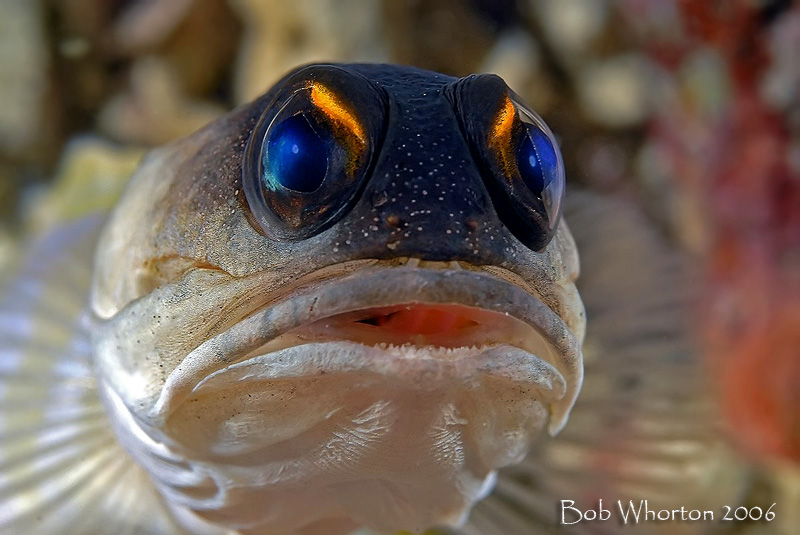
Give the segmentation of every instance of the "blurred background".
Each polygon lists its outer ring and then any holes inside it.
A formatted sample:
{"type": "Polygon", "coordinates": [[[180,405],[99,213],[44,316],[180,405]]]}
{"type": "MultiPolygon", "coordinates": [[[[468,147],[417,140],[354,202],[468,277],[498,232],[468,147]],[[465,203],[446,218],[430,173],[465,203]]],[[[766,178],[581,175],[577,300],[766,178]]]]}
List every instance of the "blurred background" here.
{"type": "MultiPolygon", "coordinates": [[[[655,240],[693,266],[691,332],[707,377],[702,387],[713,394],[737,483],[737,500],[755,505],[778,500],[786,510],[800,510],[800,99],[800,4],[789,0],[203,0],[0,0],[0,269],[7,270],[19,259],[20,242],[65,221],[111,205],[145,150],[185,135],[261,93],[293,66],[312,61],[371,61],[404,63],[455,75],[496,72],[547,121],[561,142],[570,187],[617,198],[621,210],[636,210],[638,223],[652,229],[655,240]]],[[[763,523],[732,526],[735,532],[761,533],[763,523]]],[[[586,253],[586,261],[603,263],[603,253],[586,253]]],[[[588,291],[591,343],[592,289],[588,291]]],[[[672,291],[662,279],[659,293],[672,291]]]]}

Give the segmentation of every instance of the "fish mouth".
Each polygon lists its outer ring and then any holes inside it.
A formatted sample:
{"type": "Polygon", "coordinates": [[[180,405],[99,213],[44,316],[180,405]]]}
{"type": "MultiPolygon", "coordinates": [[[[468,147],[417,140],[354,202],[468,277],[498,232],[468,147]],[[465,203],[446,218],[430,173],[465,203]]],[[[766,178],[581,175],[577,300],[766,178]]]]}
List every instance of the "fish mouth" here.
{"type": "Polygon", "coordinates": [[[405,382],[409,388],[434,389],[444,380],[468,382],[483,374],[496,375],[533,388],[550,406],[550,433],[556,433],[564,424],[582,382],[582,362],[580,344],[564,321],[537,297],[510,281],[479,271],[402,266],[378,268],[309,285],[253,313],[190,352],[168,377],[150,417],[163,421],[194,393],[217,387],[222,382],[256,374],[265,379],[305,378],[347,372],[369,372],[397,383],[405,382]]]}

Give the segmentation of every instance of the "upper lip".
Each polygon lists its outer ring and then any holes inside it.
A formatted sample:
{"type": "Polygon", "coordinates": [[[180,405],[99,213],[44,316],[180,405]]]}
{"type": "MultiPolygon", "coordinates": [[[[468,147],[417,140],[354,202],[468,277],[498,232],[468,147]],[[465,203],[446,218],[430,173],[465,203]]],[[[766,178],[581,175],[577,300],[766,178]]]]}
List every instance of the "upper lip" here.
{"type": "MultiPolygon", "coordinates": [[[[517,285],[485,273],[458,269],[432,269],[406,266],[388,268],[340,277],[295,293],[250,315],[194,349],[169,376],[151,415],[155,419],[166,418],[173,409],[191,394],[195,387],[212,374],[247,358],[271,340],[297,328],[329,317],[365,309],[413,303],[454,304],[483,309],[511,316],[527,324],[544,337],[554,350],[556,361],[550,363],[563,375],[568,378],[566,392],[561,402],[571,406],[579,390],[582,374],[580,345],[563,320],[541,301],[517,285]]],[[[560,423],[551,421],[551,431],[560,427],[560,423]]]]}

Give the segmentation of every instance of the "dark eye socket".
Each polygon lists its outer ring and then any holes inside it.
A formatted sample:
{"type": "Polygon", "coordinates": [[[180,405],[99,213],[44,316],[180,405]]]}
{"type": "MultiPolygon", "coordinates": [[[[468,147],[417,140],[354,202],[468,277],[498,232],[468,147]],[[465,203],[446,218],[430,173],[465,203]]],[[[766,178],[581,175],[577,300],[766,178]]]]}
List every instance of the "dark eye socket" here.
{"type": "Polygon", "coordinates": [[[514,99],[511,100],[517,111],[520,122],[522,126],[516,141],[516,164],[519,175],[525,185],[537,198],[541,200],[548,217],[548,228],[553,229],[558,222],[565,183],[563,161],[552,134],[545,124],[543,120],[514,99]]]}
{"type": "Polygon", "coordinates": [[[309,193],[318,190],[325,179],[328,168],[330,145],[333,141],[329,132],[321,131],[319,127],[315,129],[305,114],[299,113],[270,126],[266,134],[262,151],[262,179],[268,189],[274,192],[282,188],[298,192],[309,193]]]}
{"type": "Polygon", "coordinates": [[[528,188],[536,195],[540,197],[546,187],[556,179],[558,160],[552,144],[546,135],[538,129],[528,128],[523,135],[516,152],[517,158],[517,166],[521,177],[528,188]]]}
{"type": "Polygon", "coordinates": [[[252,212],[267,235],[276,240],[294,240],[306,238],[327,228],[343,210],[353,202],[365,173],[371,150],[369,140],[361,133],[361,138],[325,114],[324,110],[314,104],[314,95],[321,89],[312,85],[296,89],[275,112],[274,108],[266,111],[251,137],[243,166],[245,193],[252,212]]]}
{"type": "Polygon", "coordinates": [[[476,162],[482,169],[485,184],[500,220],[523,244],[535,251],[542,251],[554,236],[559,221],[564,187],[564,167],[556,141],[546,124],[511,91],[502,79],[494,75],[475,75],[458,80],[445,90],[459,117],[463,133],[471,145],[476,162]]]}
{"type": "Polygon", "coordinates": [[[242,175],[243,187],[251,213],[266,236],[279,241],[301,240],[323,231],[335,223],[358,199],[382,133],[385,116],[385,102],[381,91],[361,76],[335,66],[314,66],[299,70],[274,89],[272,97],[250,136],[243,158],[242,175]]]}

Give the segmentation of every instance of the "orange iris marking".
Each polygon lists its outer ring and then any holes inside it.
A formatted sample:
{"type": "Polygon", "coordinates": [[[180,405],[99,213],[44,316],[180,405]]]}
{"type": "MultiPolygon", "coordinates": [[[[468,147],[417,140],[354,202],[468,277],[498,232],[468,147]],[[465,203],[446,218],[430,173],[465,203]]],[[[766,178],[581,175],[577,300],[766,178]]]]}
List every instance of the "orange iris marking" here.
{"type": "Polygon", "coordinates": [[[513,130],[515,125],[516,107],[507,95],[495,119],[488,142],[491,149],[497,154],[502,168],[508,178],[514,177],[516,169],[516,163],[511,150],[513,130]]]}
{"type": "Polygon", "coordinates": [[[311,101],[318,109],[329,118],[334,128],[334,133],[346,147],[349,155],[348,162],[348,172],[352,177],[362,157],[367,143],[365,132],[361,124],[354,115],[335,95],[331,90],[319,83],[314,83],[310,85],[311,93],[311,101]]]}
{"type": "Polygon", "coordinates": [[[329,89],[319,84],[315,84],[311,86],[311,97],[313,104],[330,118],[333,122],[344,126],[362,143],[366,143],[366,137],[363,128],[353,115],[336,97],[329,89]]]}

